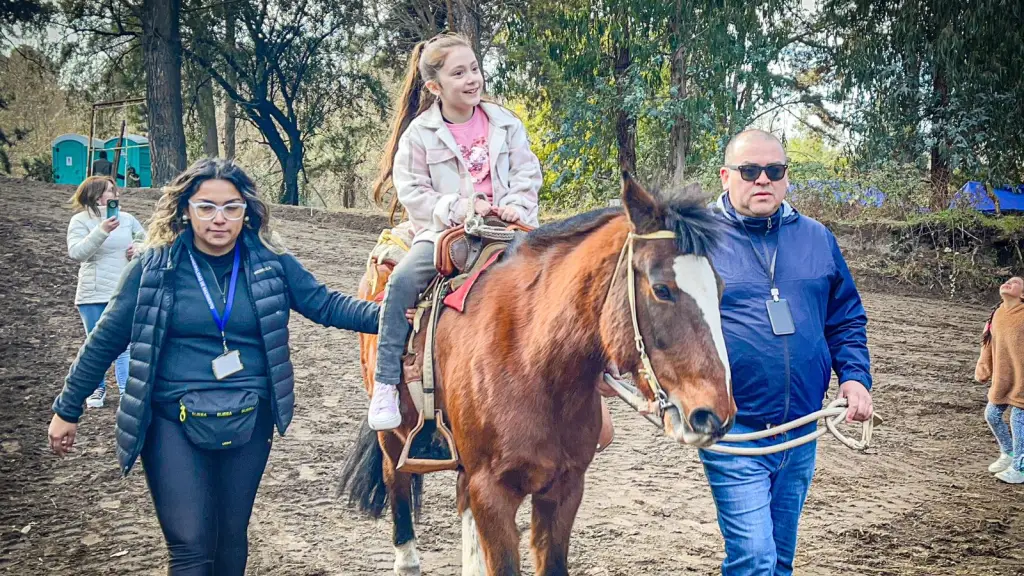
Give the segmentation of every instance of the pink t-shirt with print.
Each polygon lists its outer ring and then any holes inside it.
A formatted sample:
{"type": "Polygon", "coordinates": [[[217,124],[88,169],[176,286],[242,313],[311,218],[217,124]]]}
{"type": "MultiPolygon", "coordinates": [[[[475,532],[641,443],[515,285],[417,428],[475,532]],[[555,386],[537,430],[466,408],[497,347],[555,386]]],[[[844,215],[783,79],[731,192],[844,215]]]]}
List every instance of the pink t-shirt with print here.
{"type": "Polygon", "coordinates": [[[488,138],[489,126],[488,118],[480,106],[476,106],[473,115],[470,120],[462,124],[446,123],[462,155],[462,159],[467,167],[477,193],[485,194],[489,202],[493,202],[493,190],[489,164],[488,138]]]}

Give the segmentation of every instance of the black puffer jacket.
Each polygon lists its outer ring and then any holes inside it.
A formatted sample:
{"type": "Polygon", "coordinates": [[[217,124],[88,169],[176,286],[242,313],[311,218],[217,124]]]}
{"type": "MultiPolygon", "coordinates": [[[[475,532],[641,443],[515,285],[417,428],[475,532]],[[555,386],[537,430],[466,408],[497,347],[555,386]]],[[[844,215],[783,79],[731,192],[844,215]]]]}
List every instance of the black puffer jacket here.
{"type": "MultiPolygon", "coordinates": [[[[141,451],[152,415],[151,400],[152,386],[156,379],[161,347],[167,334],[167,318],[174,305],[173,276],[183,250],[192,243],[192,231],[186,231],[172,245],[150,249],[130,263],[123,274],[116,293],[80,350],[65,380],[64,388],[53,403],[53,411],[69,422],[77,422],[83,411],[82,404],[118,354],[130,345],[130,374],[116,418],[117,453],[122,473],[127,475],[141,451]]],[[[289,352],[288,322],[291,309],[320,324],[367,333],[377,333],[379,308],[377,304],[331,291],[322,284],[290,254],[279,255],[266,248],[254,233],[245,230],[240,239],[244,248],[244,268],[263,339],[272,391],[272,408],[278,432],[283,435],[292,418],[294,403],[294,377],[289,352]]]]}

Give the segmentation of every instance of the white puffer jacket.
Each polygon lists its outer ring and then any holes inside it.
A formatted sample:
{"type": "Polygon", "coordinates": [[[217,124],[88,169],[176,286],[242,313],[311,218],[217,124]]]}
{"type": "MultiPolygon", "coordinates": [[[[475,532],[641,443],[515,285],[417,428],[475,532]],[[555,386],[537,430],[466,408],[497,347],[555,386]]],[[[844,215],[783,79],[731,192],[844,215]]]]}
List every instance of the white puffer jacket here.
{"type": "Polygon", "coordinates": [[[67,231],[68,256],[80,263],[75,304],[106,303],[111,299],[120,279],[121,274],[128,261],[126,253],[129,246],[136,243],[136,249],[141,253],[141,244],[145,238],[145,231],[137,219],[127,212],[121,211],[119,215],[120,224],[110,235],[99,226],[104,219],[86,210],[75,214],[71,219],[67,231]]]}

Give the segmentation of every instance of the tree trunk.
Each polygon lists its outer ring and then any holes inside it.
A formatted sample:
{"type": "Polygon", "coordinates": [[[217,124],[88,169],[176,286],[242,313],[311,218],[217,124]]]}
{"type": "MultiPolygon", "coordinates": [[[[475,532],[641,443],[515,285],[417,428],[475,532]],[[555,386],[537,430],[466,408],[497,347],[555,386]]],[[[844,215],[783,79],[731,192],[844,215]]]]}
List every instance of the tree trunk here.
{"type": "Polygon", "coordinates": [[[146,80],[146,98],[149,115],[147,119],[152,157],[153,186],[160,186],[167,183],[186,168],[186,147],[183,123],[181,68],[181,42],[179,26],[181,0],[142,0],[142,49],[146,80]]]}
{"type": "MultiPolygon", "coordinates": [[[[688,98],[687,71],[687,53],[682,36],[682,23],[683,17],[681,0],[676,0],[672,24],[672,31],[676,46],[671,64],[670,75],[671,86],[676,89],[675,100],[682,102],[688,98]]],[[[692,126],[685,114],[679,113],[674,120],[671,133],[672,156],[671,160],[672,182],[674,186],[681,187],[685,179],[686,173],[686,159],[690,152],[692,126]]]]}
{"type": "MultiPolygon", "coordinates": [[[[224,114],[224,139],[223,146],[225,159],[234,159],[236,152],[236,119],[237,115],[235,102],[225,91],[224,114]]],[[[237,12],[233,7],[233,3],[228,2],[224,4],[225,12],[225,23],[226,27],[225,42],[232,50],[235,46],[235,36],[237,12]]],[[[237,78],[233,69],[229,66],[225,74],[225,78],[232,87],[237,87],[237,78]]]]}
{"type": "Polygon", "coordinates": [[[282,197],[280,203],[288,205],[299,205],[299,193],[298,178],[301,167],[301,144],[294,143],[292,148],[288,153],[282,163],[283,185],[282,197]]]}
{"type": "Polygon", "coordinates": [[[342,206],[345,208],[354,208],[356,199],[356,188],[350,183],[343,184],[342,197],[342,206]]]}
{"type": "Polygon", "coordinates": [[[922,76],[922,61],[915,50],[907,50],[903,57],[904,63],[904,73],[909,85],[905,93],[901,116],[906,119],[903,126],[893,128],[893,134],[902,134],[897,151],[897,157],[901,163],[909,165],[917,162],[921,149],[921,133],[918,127],[922,111],[921,104],[922,87],[920,80],[922,76]]]}
{"type": "Polygon", "coordinates": [[[615,54],[615,76],[618,89],[618,110],[616,116],[616,137],[618,157],[620,169],[635,174],[636,164],[636,120],[624,107],[624,84],[628,70],[631,64],[631,54],[629,46],[629,30],[628,23],[624,19],[623,24],[624,31],[622,39],[614,46],[615,54]]]}
{"type": "Polygon", "coordinates": [[[448,0],[446,5],[448,13],[449,28],[468,37],[479,62],[482,58],[480,40],[480,25],[479,14],[474,0],[448,0]]]}
{"type": "Polygon", "coordinates": [[[949,143],[941,133],[946,127],[942,117],[948,107],[949,101],[949,92],[944,69],[941,64],[936,64],[933,80],[933,93],[936,100],[936,107],[933,111],[932,118],[932,129],[938,132],[940,136],[932,146],[930,152],[930,179],[932,190],[932,208],[936,210],[947,209],[950,199],[949,189],[951,181],[951,171],[948,158],[949,143]]]}
{"type": "Polygon", "coordinates": [[[204,156],[209,157],[219,157],[219,140],[216,113],[216,108],[211,80],[208,76],[202,79],[202,83],[197,89],[197,113],[204,135],[204,156]]]}

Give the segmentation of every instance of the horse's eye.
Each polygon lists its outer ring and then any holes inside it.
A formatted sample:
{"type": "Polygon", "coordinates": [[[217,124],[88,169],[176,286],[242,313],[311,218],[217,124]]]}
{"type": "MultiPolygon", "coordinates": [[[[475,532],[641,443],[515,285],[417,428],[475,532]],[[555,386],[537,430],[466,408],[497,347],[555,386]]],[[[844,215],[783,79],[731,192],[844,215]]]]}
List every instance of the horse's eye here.
{"type": "Polygon", "coordinates": [[[663,284],[658,284],[653,286],[653,292],[657,299],[664,301],[670,302],[674,301],[674,298],[672,292],[669,287],[663,284]]]}

